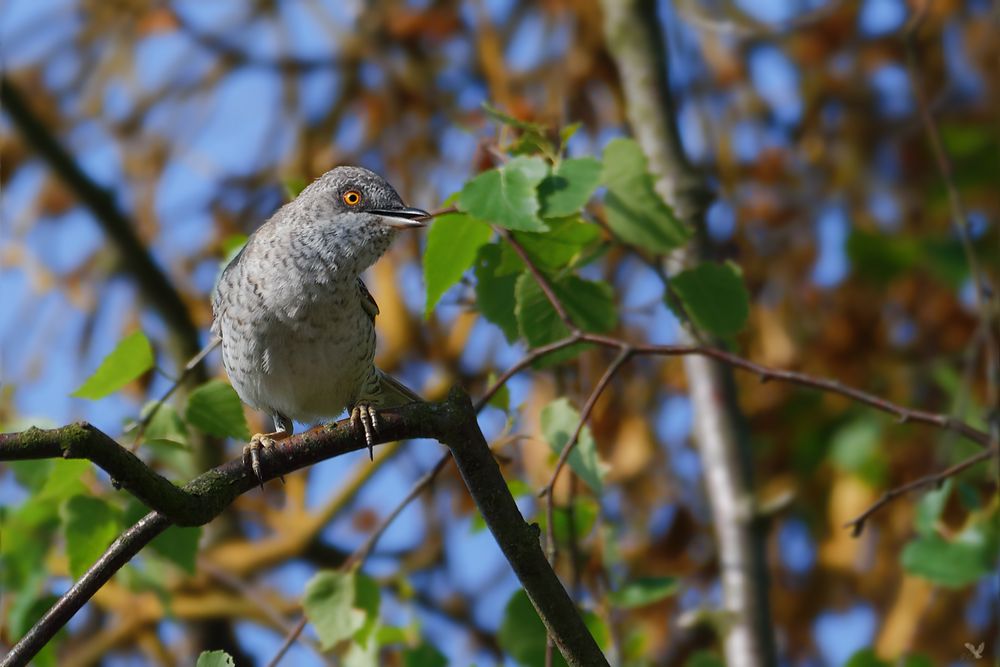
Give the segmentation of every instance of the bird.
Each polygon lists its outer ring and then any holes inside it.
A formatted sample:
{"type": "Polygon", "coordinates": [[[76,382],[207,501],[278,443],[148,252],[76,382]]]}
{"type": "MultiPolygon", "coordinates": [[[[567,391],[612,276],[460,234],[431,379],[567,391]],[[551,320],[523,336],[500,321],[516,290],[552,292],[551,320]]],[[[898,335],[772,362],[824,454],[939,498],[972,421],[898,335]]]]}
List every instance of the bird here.
{"type": "Polygon", "coordinates": [[[245,404],[272,417],[274,431],[254,434],[243,452],[243,461],[263,485],[259,451],[293,435],[294,423],[314,423],[349,410],[352,426],[363,431],[371,458],[378,425],[377,411],[421,400],[412,390],[374,365],[376,340],[374,323],[380,309],[359,276],[385,253],[398,231],[422,228],[431,215],[422,209],[406,206],[395,189],[382,176],[359,166],[338,166],[320,176],[252,233],[241,250],[222,271],[212,294],[212,334],[221,339],[222,361],[233,388],[245,404]]]}

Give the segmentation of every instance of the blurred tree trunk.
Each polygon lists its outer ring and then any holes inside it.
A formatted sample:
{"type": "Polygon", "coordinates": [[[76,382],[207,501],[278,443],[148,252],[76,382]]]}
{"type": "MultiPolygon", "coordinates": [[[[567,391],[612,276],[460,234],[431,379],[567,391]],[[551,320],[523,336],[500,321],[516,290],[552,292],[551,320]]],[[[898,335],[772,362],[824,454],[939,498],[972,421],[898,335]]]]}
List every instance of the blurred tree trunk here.
{"type": "MultiPolygon", "coordinates": [[[[695,416],[694,434],[705,472],[705,486],[713,517],[726,619],[722,622],[726,664],[732,667],[767,666],[776,662],[768,592],[768,575],[764,555],[762,527],[756,516],[752,482],[752,463],[741,427],[743,420],[735,400],[730,370],[703,357],[687,356],[684,360],[695,416]]],[[[675,106],[667,83],[668,59],[655,0],[602,0],[606,43],[619,72],[629,123],[649,162],[659,192],[673,208],[676,214],[696,231],[697,241],[689,248],[675,253],[669,263],[678,267],[698,262],[699,248],[704,246],[704,214],[712,197],[703,179],[686,158],[679,136],[675,106]]],[[[690,331],[683,334],[690,341],[690,331]]]]}

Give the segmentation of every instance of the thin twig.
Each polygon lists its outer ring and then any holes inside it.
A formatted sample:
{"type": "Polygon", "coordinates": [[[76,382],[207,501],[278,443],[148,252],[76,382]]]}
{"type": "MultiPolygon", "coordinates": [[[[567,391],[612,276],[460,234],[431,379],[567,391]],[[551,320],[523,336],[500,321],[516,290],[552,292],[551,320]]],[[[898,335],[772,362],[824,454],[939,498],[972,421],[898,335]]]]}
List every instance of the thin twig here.
{"type": "MultiPolygon", "coordinates": [[[[632,348],[623,342],[619,354],[606,370],[591,393],[581,411],[580,417],[572,436],[562,449],[549,482],[539,495],[546,498],[546,555],[550,564],[554,569],[558,553],[558,548],[554,528],[555,524],[553,490],[556,481],[572,450],[578,441],[584,427],[598,399],[615,374],[632,355],[632,348]]],[[[547,635],[545,661],[546,667],[551,667],[555,647],[552,635],[547,635]]],[[[572,535],[572,497],[568,510],[568,523],[572,535]]]]}
{"type": "MultiPolygon", "coordinates": [[[[1000,308],[996,296],[988,294],[986,281],[974,248],[967,213],[954,177],[954,170],[938,126],[930,109],[926,95],[920,83],[919,53],[916,41],[917,34],[925,19],[929,5],[929,0],[920,3],[904,33],[904,41],[908,71],[917,109],[934,158],[939,175],[945,186],[954,227],[959,237],[969,268],[974,287],[973,296],[976,309],[985,326],[986,372],[987,400],[991,410],[1000,413],[1000,334],[995,328],[996,321],[1000,308]]],[[[993,433],[994,445],[998,437],[993,433]]]]}
{"type": "Polygon", "coordinates": [[[581,341],[581,333],[577,332],[567,337],[532,350],[500,375],[496,380],[475,403],[476,412],[480,412],[511,377],[548,354],[563,349],[581,341]]]}
{"type": "Polygon", "coordinates": [[[298,638],[304,629],[307,623],[307,618],[304,614],[286,636],[282,644],[272,659],[267,663],[267,667],[277,667],[284,656],[298,638]]]}
{"type": "Polygon", "coordinates": [[[581,411],[580,418],[570,439],[563,448],[557,461],[551,477],[547,485],[539,495],[544,496],[550,496],[560,473],[577,442],[582,431],[597,401],[613,377],[635,352],[634,348],[624,342],[620,342],[618,355],[608,367],[589,396],[581,411]]]}
{"type": "Polygon", "coordinates": [[[522,260],[562,322],[573,335],[581,330],[573,321],[564,305],[555,293],[551,283],[532,260],[525,249],[514,237],[512,233],[505,229],[494,226],[499,235],[507,242],[522,260]]]}
{"type": "Polygon", "coordinates": [[[993,446],[974,455],[950,467],[936,473],[930,474],[884,492],[882,496],[857,517],[845,523],[844,528],[851,528],[852,537],[858,537],[862,532],[868,519],[886,505],[901,496],[928,486],[935,486],[977,464],[997,456],[1000,448],[993,446]]]}
{"type": "MultiPolygon", "coordinates": [[[[250,585],[240,577],[234,575],[210,559],[203,557],[198,557],[198,569],[206,572],[212,577],[256,604],[262,613],[276,626],[287,634],[291,634],[295,628],[285,616],[254,586],[250,585]]],[[[305,642],[317,655],[322,662],[330,664],[329,660],[323,653],[315,642],[305,642]]]]}
{"type": "MultiPolygon", "coordinates": [[[[988,447],[992,445],[990,434],[949,415],[908,408],[859,389],[847,386],[836,380],[818,377],[802,373],[771,368],[756,363],[724,350],[707,346],[632,344],[632,350],[634,355],[677,356],[697,355],[708,357],[759,376],[762,382],[777,380],[847,397],[857,402],[896,416],[900,423],[913,422],[921,423],[952,431],[981,446],[988,447]]],[[[622,344],[620,339],[597,334],[580,333],[579,341],[620,349],[622,344]]]]}
{"type": "Polygon", "coordinates": [[[347,558],[342,567],[344,569],[359,566],[366,561],[378,541],[392,522],[396,519],[406,506],[422,493],[445,467],[451,457],[446,455],[439,459],[437,463],[420,478],[404,499],[401,500],[394,510],[387,515],[376,529],[358,549],[347,558]]]}

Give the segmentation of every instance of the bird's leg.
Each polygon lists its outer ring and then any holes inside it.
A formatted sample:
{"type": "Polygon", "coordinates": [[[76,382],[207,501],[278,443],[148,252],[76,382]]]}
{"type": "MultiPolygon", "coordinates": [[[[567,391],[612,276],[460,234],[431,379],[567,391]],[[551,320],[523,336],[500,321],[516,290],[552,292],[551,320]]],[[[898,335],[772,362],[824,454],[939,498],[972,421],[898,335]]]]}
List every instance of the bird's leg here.
{"type": "Polygon", "coordinates": [[[360,400],[352,408],[350,419],[353,427],[358,428],[359,422],[364,433],[371,460],[373,460],[373,452],[374,438],[378,428],[378,420],[375,408],[368,401],[360,400]]]}
{"type": "MultiPolygon", "coordinates": [[[[260,458],[260,450],[264,448],[273,447],[276,442],[286,439],[293,434],[294,425],[290,419],[276,412],[273,416],[275,431],[268,433],[260,433],[254,434],[249,443],[243,450],[243,465],[250,468],[263,489],[263,481],[260,458]]],[[[278,477],[284,482],[283,477],[278,477]]]]}

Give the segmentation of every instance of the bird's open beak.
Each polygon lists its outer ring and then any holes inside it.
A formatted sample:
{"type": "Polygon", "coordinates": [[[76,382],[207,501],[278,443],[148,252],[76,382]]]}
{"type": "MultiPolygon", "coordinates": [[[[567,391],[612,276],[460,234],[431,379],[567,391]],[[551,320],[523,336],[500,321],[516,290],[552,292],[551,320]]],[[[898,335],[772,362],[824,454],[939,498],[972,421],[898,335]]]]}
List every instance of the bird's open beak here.
{"type": "Polygon", "coordinates": [[[425,226],[425,221],[430,219],[431,215],[422,209],[406,207],[398,209],[373,209],[368,212],[382,216],[384,223],[398,229],[416,228],[425,226]]]}

